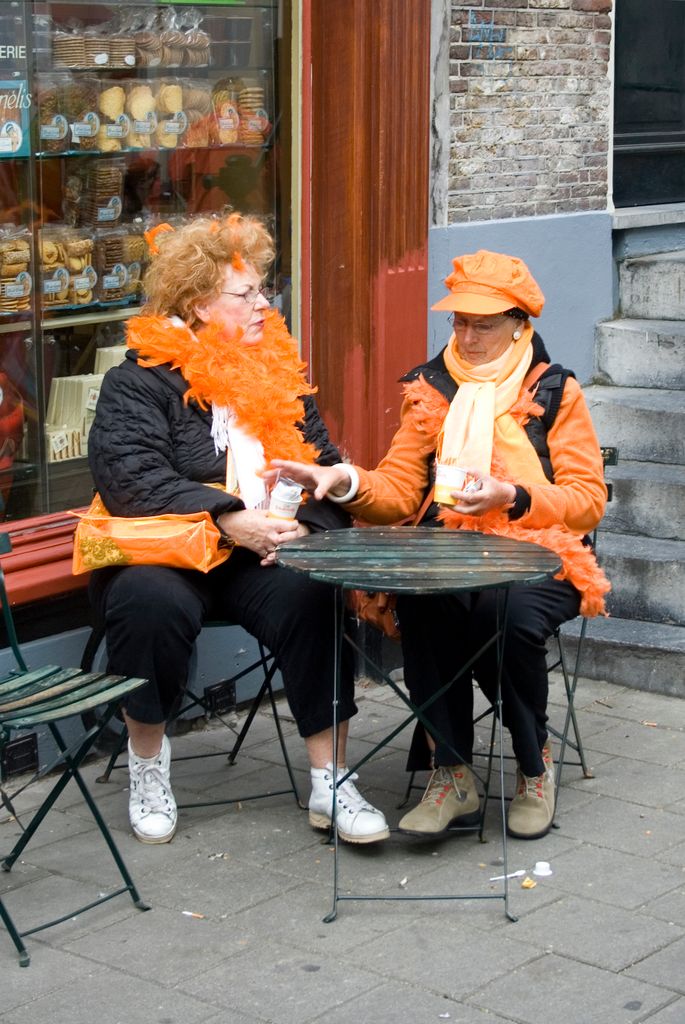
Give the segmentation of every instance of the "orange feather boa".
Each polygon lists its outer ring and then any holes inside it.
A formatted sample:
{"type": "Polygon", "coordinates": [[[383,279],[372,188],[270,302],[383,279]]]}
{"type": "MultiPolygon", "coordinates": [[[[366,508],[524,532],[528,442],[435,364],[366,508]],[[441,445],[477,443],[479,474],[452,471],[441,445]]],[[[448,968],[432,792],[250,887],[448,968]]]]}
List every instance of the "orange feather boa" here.
{"type": "MultiPolygon", "coordinates": [[[[612,587],[597,562],[591,549],[583,545],[580,537],[561,524],[539,529],[528,528],[518,520],[510,520],[506,512],[500,509],[493,509],[481,516],[464,515],[449,508],[443,508],[439,517],[447,528],[473,530],[540,544],[558,554],[562,562],[562,568],[555,578],[569,580],[581,595],[580,613],[590,618],[600,614],[606,615],[604,597],[612,587]]],[[[426,382],[423,377],[405,386],[405,395],[412,407],[409,413],[419,430],[436,442],[449,406],[448,401],[426,382]]],[[[533,415],[541,415],[542,409],[526,389],[510,411],[513,416],[523,427],[533,415]]],[[[492,461],[492,475],[498,479],[515,483],[508,475],[502,458],[495,445],[492,461]]]]}
{"type": "Polygon", "coordinates": [[[137,351],[139,365],[149,367],[166,364],[180,371],[189,386],[184,395],[185,403],[194,400],[203,409],[209,409],[212,403],[229,408],[242,428],[262,443],[266,462],[276,458],[312,463],[318,454],[316,447],[306,441],[296,425],[304,420],[303,396],[317,391],[307,381],[304,373],[306,364],[301,361],[295,340],[291,337],[280,314],[271,309],[266,316],[262,341],[248,345],[241,341],[241,332],[231,336],[221,327],[210,323],[193,333],[187,326],[173,323],[169,318],[154,316],[137,316],[128,321],[127,346],[137,351]]]}

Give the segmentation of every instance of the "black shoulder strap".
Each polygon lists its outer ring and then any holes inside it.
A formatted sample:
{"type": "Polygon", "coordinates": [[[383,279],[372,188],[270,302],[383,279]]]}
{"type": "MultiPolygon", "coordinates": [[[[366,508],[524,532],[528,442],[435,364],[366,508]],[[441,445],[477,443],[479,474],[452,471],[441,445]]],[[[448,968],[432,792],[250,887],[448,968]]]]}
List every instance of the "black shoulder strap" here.
{"type": "Polygon", "coordinates": [[[537,380],[535,395],[535,402],[543,408],[543,412],[539,417],[535,416],[530,418],[524,429],[540,460],[546,477],[550,482],[554,482],[553,472],[547,440],[548,433],[554,423],[562,400],[565,383],[569,376],[574,376],[571,371],[565,369],[559,364],[551,364],[537,380]]]}
{"type": "Polygon", "coordinates": [[[539,379],[535,397],[535,401],[543,407],[544,411],[540,418],[545,428],[546,434],[550,430],[555,421],[561,402],[566,381],[570,377],[574,376],[573,372],[563,367],[559,364],[552,364],[539,379]]]}

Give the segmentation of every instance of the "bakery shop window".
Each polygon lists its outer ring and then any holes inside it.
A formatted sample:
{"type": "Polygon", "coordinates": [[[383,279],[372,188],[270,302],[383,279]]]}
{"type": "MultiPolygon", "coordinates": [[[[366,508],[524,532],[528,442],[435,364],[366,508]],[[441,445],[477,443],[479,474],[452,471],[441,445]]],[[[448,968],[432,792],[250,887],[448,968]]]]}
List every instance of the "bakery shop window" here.
{"type": "Polygon", "coordinates": [[[264,216],[278,239],[278,256],[271,286],[287,316],[290,308],[290,53],[291,0],[266,0],[237,4],[172,2],[93,3],[88,0],[11,1],[1,4],[0,27],[16,55],[10,72],[0,71],[0,182],[5,203],[0,226],[0,518],[9,519],[75,507],[90,500],[91,482],[87,467],[88,436],[104,372],[124,358],[126,320],[142,306],[148,254],[144,232],[161,222],[176,223],[233,209],[264,216]],[[11,9],[11,26],[3,9],[11,9]]]}

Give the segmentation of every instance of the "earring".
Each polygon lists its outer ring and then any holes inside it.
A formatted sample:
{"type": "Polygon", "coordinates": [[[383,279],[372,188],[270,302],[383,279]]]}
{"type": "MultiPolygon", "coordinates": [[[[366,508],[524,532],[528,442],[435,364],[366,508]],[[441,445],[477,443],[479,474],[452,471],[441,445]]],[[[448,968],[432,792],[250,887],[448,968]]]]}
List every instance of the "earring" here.
{"type": "Polygon", "coordinates": [[[513,332],[512,339],[516,341],[520,339],[522,335],[521,336],[521,331],[517,329],[513,332]]]}

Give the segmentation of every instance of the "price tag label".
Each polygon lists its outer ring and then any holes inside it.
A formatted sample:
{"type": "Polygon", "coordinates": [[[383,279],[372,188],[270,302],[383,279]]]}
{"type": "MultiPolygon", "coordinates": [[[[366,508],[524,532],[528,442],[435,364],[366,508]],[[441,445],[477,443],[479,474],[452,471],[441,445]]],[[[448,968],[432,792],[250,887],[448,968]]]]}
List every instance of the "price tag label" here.
{"type": "Polygon", "coordinates": [[[69,274],[65,268],[59,268],[51,278],[44,279],[43,284],[43,292],[47,295],[55,295],[62,292],[66,292],[69,285],[69,274]]]}
{"type": "Polygon", "coordinates": [[[85,406],[87,411],[94,411],[96,407],[100,392],[99,387],[92,386],[88,390],[85,406]]]}
{"type": "Polygon", "coordinates": [[[65,138],[68,130],[68,122],[64,116],[58,114],[53,117],[49,123],[41,124],[40,129],[40,140],[61,140],[65,138]]]}
{"type": "Polygon", "coordinates": [[[96,136],[100,126],[99,116],[94,112],[90,112],[85,115],[81,121],[75,122],[71,125],[72,137],[76,142],[82,138],[92,138],[96,136]]]}
{"type": "Polygon", "coordinates": [[[126,114],[120,114],[115,123],[105,125],[105,137],[120,139],[128,136],[130,129],[130,121],[126,114]]]}
{"type": "Polygon", "coordinates": [[[152,111],[147,114],[146,120],[134,120],[133,124],[134,130],[137,134],[152,134],[156,129],[158,124],[156,114],[152,111]]]}
{"type": "Polygon", "coordinates": [[[68,448],[69,443],[67,434],[64,432],[58,432],[60,433],[53,434],[51,438],[51,447],[52,451],[55,455],[59,455],[63,451],[68,448]]]}
{"type": "Polygon", "coordinates": [[[32,287],[32,278],[28,272],[23,271],[18,274],[13,283],[9,283],[4,286],[4,295],[9,298],[23,298],[30,295],[32,287]]]}
{"type": "Polygon", "coordinates": [[[173,120],[166,120],[161,123],[161,127],[163,132],[171,134],[180,135],[186,130],[188,122],[185,113],[181,111],[175,114],[173,120]]]}
{"type": "Polygon", "coordinates": [[[118,197],[112,197],[106,206],[97,208],[97,220],[100,222],[114,221],[118,220],[121,215],[122,209],[122,200],[118,197]]]}

